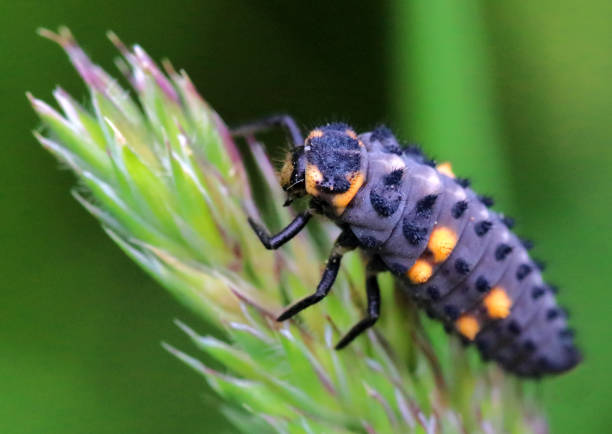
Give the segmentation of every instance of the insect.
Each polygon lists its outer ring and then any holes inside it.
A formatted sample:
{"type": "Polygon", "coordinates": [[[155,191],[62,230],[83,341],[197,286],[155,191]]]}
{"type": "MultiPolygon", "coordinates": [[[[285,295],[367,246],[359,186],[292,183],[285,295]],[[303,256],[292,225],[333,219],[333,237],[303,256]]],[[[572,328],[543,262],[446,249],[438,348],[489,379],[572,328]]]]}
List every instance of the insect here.
{"type": "Polygon", "coordinates": [[[529,245],[512,233],[512,220],[489,209],[492,203],[489,198],[478,196],[464,179],[456,178],[448,164],[437,165],[414,147],[403,148],[389,129],[383,126],[359,135],[345,123],[334,123],[314,128],[304,140],[295,122],[290,116],[274,116],[233,130],[234,136],[251,137],[258,132],[275,127],[285,127],[294,143],[280,172],[280,183],[288,198],[287,203],[304,196],[310,196],[309,207],[277,234],[272,235],[251,217],[248,221],[266,249],[277,249],[301,231],[313,215],[322,215],[334,221],[341,228],[315,292],[296,302],[279,315],[278,321],[284,321],[323,299],[330,291],[339,270],[343,254],[357,248],[362,249],[368,259],[366,270],[367,314],[337,344],[336,349],[343,348],[376,322],[380,314],[380,292],[377,280],[377,273],[389,271],[399,280],[401,286],[428,315],[443,322],[446,328],[458,334],[467,342],[474,342],[484,358],[495,360],[506,370],[522,376],[533,377],[565,371],[575,366],[582,358],[573,343],[573,331],[567,327],[567,312],[557,305],[554,288],[543,282],[539,265],[528,256],[529,245]]]}

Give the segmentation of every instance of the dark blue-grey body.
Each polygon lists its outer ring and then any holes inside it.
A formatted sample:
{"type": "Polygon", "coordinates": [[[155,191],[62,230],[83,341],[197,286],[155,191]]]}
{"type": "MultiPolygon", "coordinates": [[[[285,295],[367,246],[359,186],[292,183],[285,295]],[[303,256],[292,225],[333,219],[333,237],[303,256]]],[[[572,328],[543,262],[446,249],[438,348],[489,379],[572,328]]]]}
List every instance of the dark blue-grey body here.
{"type": "Polygon", "coordinates": [[[367,167],[364,182],[341,215],[333,218],[339,225],[350,229],[368,255],[379,257],[389,270],[398,278],[406,292],[433,317],[445,323],[447,328],[459,331],[466,341],[474,341],[484,357],[498,362],[506,369],[525,377],[564,371],[574,366],[580,358],[567,325],[565,311],[557,306],[553,289],[545,284],[537,264],[531,260],[523,243],[509,228],[508,220],[488,208],[482,199],[449,172],[439,170],[420,153],[411,149],[402,149],[392,134],[385,127],[359,136],[367,154],[367,167]],[[441,261],[436,261],[428,247],[432,233],[438,228],[444,228],[445,234],[450,234],[450,241],[444,240],[453,250],[441,261]]]}

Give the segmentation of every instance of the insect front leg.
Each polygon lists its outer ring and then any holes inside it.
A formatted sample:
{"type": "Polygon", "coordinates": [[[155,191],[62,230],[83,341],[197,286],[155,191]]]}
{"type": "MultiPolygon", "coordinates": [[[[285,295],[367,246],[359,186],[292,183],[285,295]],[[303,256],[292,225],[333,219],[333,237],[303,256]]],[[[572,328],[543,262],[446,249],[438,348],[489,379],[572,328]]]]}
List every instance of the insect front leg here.
{"type": "Polygon", "coordinates": [[[333,247],[320,281],[314,293],[300,300],[285,310],[276,320],[283,321],[290,318],[306,308],[322,300],[329,292],[337,276],[342,258],[345,253],[357,247],[357,241],[352,232],[345,230],[340,234],[333,247]]]}
{"type": "Polygon", "coordinates": [[[351,329],[338,343],[335,348],[337,350],[344,348],[363,332],[374,325],[379,318],[380,310],[380,291],[377,279],[377,274],[385,269],[379,258],[375,257],[368,263],[366,270],[367,313],[367,316],[360,321],[355,325],[351,329]]]}
{"type": "Polygon", "coordinates": [[[288,115],[275,115],[241,125],[231,130],[231,134],[234,136],[239,136],[247,138],[251,137],[260,132],[283,126],[288,132],[291,137],[294,147],[304,145],[304,140],[302,134],[294,119],[288,115]]]}
{"type": "Polygon", "coordinates": [[[254,231],[264,246],[268,249],[272,250],[278,248],[293,238],[305,227],[312,215],[311,210],[306,210],[297,215],[291,223],[290,223],[283,229],[275,235],[271,235],[263,226],[256,222],[250,217],[248,217],[248,221],[254,231]]]}

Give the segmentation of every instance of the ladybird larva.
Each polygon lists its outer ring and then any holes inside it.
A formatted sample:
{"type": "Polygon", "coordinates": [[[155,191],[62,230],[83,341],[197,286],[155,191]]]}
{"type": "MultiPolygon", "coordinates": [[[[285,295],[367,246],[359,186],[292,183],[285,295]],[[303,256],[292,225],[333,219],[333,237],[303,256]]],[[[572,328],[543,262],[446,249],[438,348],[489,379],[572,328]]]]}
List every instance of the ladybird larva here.
{"type": "Polygon", "coordinates": [[[474,342],[484,358],[497,361],[504,369],[522,376],[534,377],[569,370],[581,361],[563,310],[557,306],[554,290],[543,281],[537,261],[530,259],[526,245],[512,231],[512,220],[491,210],[492,199],[475,194],[465,179],[456,178],[449,163],[436,165],[415,148],[403,148],[389,129],[383,126],[359,135],[345,123],[332,123],[313,129],[304,140],[293,119],[287,116],[276,116],[233,130],[235,136],[248,136],[273,126],[284,126],[290,131],[294,147],[287,157],[281,173],[281,184],[288,197],[287,203],[304,196],[310,197],[309,207],[275,236],[249,217],[249,222],[266,248],[275,250],[301,231],[313,215],[321,215],[334,221],[342,231],[331,252],[320,282],[314,293],[287,308],[277,319],[283,321],[321,300],[329,293],[338,272],[343,254],[352,249],[362,249],[368,259],[366,271],[367,313],[337,344],[336,349],[343,348],[364,331],[374,325],[380,314],[380,295],[376,275],[381,272],[392,272],[404,289],[416,303],[468,342],[474,342]]]}

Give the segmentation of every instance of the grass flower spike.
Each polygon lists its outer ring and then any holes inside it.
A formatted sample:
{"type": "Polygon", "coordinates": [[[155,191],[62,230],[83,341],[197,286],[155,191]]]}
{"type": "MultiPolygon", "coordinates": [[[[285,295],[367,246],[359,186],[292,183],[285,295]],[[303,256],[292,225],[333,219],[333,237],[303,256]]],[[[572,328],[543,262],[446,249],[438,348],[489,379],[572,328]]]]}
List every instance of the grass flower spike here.
{"type": "Polygon", "coordinates": [[[117,67],[134,90],[122,89],[120,82],[91,61],[66,28],[56,33],[41,29],[40,34],[60,44],[89,89],[89,102],[85,108],[59,87],[53,93],[61,112],[28,93],[28,98],[45,127],[34,133],[41,145],[74,171],[80,184],[72,194],[93,215],[122,250],[182,302],[219,330],[219,338],[204,336],[180,321],[176,323],[192,340],[195,348],[183,351],[164,343],[165,348],[204,377],[224,402],[223,412],[238,431],[269,433],[361,432],[374,433],[408,432],[439,433],[546,432],[546,424],[540,414],[532,385],[520,383],[497,368],[480,362],[474,350],[465,350],[456,339],[447,337],[440,326],[421,316],[395,287],[390,275],[380,279],[384,313],[376,327],[342,351],[332,349],[342,333],[362,317],[364,306],[364,265],[357,251],[347,254],[331,296],[315,307],[302,312],[296,319],[279,324],[274,319],[287,303],[309,294],[315,286],[337,229],[320,222],[274,253],[264,249],[246,221],[247,210],[275,230],[287,224],[294,215],[291,209],[281,207],[284,198],[271,163],[255,169],[243,161],[263,160],[263,146],[254,142],[242,155],[221,119],[201,97],[185,72],[176,70],[166,61],[161,70],[140,46],[126,47],[113,33],[108,36],[120,53],[117,67]],[[199,361],[195,350],[205,352],[215,363],[215,369],[199,361]]]}

